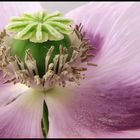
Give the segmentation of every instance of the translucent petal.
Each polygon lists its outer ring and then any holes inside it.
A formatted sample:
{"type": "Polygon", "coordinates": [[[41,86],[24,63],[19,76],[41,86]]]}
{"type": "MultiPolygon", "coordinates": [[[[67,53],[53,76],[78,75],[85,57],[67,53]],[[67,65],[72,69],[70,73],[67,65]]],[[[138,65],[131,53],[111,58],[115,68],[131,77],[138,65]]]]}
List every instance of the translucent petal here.
{"type": "Polygon", "coordinates": [[[78,88],[74,85],[69,86],[67,92],[64,91],[62,96],[61,94],[62,92],[57,89],[55,94],[47,94],[46,101],[48,105],[50,119],[49,117],[50,123],[49,137],[99,137],[97,138],[104,137],[117,137],[140,137],[140,133],[138,133],[140,129],[140,107],[139,109],[140,103],[140,62],[139,64],[140,56],[140,31],[139,33],[140,25],[139,26],[140,18],[140,3],[127,2],[127,3],[120,2],[106,3],[93,2],[88,4],[74,10],[67,14],[67,16],[72,18],[77,24],[81,22],[84,26],[84,30],[87,36],[93,44],[92,45],[97,48],[97,57],[90,62],[95,62],[99,65],[96,67],[88,67],[85,80],[81,81],[81,84],[78,88]]]}
{"type": "Polygon", "coordinates": [[[13,102],[6,106],[0,108],[0,137],[3,138],[39,138],[43,137],[42,131],[41,128],[41,122],[43,107],[43,94],[34,91],[28,90],[27,91],[13,102]]]}

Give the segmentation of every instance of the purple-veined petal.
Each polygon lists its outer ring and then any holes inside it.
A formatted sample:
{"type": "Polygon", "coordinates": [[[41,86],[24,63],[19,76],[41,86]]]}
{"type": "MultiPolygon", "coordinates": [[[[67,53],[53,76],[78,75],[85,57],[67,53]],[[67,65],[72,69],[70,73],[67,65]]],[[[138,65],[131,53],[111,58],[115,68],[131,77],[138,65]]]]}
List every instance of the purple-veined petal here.
{"type": "MultiPolygon", "coordinates": [[[[113,29],[116,24],[123,15],[129,8],[134,3],[132,2],[128,2],[124,3],[120,2],[107,2],[109,3],[103,2],[90,2],[92,3],[88,3],[86,6],[84,5],[74,10],[73,10],[66,15],[67,16],[73,19],[76,24],[82,23],[83,27],[84,32],[85,31],[88,38],[92,44],[93,46],[97,48],[97,52],[102,48],[107,40],[109,39],[110,42],[110,38],[108,38],[108,34],[115,30],[113,29]],[[88,10],[87,8],[88,6],[88,10]],[[76,13],[78,14],[75,14],[76,13]]],[[[97,57],[99,54],[97,53],[97,57]]],[[[116,34],[116,29],[115,32],[116,34]]],[[[114,32],[113,33],[114,35],[114,32]]]]}
{"type": "Polygon", "coordinates": [[[103,3],[90,3],[75,10],[69,13],[67,16],[72,17],[78,23],[82,22],[84,26],[84,30],[91,41],[97,48],[97,57],[92,61],[98,64],[98,68],[90,68],[87,72],[87,80],[81,82],[81,87],[70,87],[68,92],[63,93],[69,96],[63,100],[51,95],[47,95],[46,100],[48,107],[49,111],[50,121],[49,137],[125,137],[140,137],[140,93],[140,46],[139,48],[140,40],[140,14],[140,3],[135,3],[131,2],[127,3],[123,2],[103,3]]]}
{"type": "Polygon", "coordinates": [[[41,122],[43,107],[43,94],[37,91],[28,90],[16,100],[10,104],[6,106],[0,108],[0,137],[3,138],[39,138],[43,137],[43,136],[41,128],[41,122]]]}
{"type": "Polygon", "coordinates": [[[34,12],[42,9],[40,3],[38,2],[0,2],[0,14],[1,12],[0,21],[0,30],[1,32],[7,23],[8,25],[9,20],[12,16],[16,16],[23,13],[24,12],[34,12]]]}
{"type": "Polygon", "coordinates": [[[105,87],[101,90],[94,88],[94,84],[90,83],[85,83],[85,85],[81,85],[80,88],[76,87],[70,90],[70,89],[65,92],[63,88],[60,92],[57,88],[55,93],[49,93],[46,98],[46,102],[48,106],[49,112],[49,129],[48,138],[66,138],[83,137],[88,138],[93,137],[97,138],[106,137],[125,137],[123,138],[129,137],[133,138],[134,137],[140,137],[140,119],[139,121],[140,113],[140,103],[139,101],[140,97],[139,93],[139,89],[132,89],[135,88],[130,86],[122,87],[120,85],[120,89],[116,87],[116,89],[112,88],[106,89],[105,87]]]}
{"type": "MultiPolygon", "coordinates": [[[[139,12],[140,2],[136,3],[130,2],[127,3],[123,2],[117,3],[119,2],[107,3],[100,3],[96,2],[98,3],[90,3],[86,6],[84,6],[68,14],[68,16],[72,17],[78,22],[82,22],[85,28],[86,33],[90,35],[90,39],[94,44],[94,40],[96,43],[94,36],[97,36],[99,33],[104,39],[104,40],[100,50],[97,54],[97,58],[95,61],[97,62],[98,66],[97,68],[90,69],[88,72],[90,76],[90,77],[94,78],[92,82],[97,83],[102,81],[109,80],[107,83],[112,85],[120,81],[126,84],[130,85],[139,84],[140,68],[139,57],[140,59],[140,49],[139,45],[140,41],[139,23],[140,19],[139,12]],[[80,15],[80,19],[75,17],[76,15],[80,15]],[[83,12],[81,11],[86,11],[84,14],[79,14],[83,12]],[[93,13],[88,16],[89,12],[93,13]],[[93,77],[90,75],[93,74],[93,77]],[[86,10],[88,8],[87,12],[86,10]]],[[[98,48],[100,46],[96,45],[94,45],[98,48]]]]}

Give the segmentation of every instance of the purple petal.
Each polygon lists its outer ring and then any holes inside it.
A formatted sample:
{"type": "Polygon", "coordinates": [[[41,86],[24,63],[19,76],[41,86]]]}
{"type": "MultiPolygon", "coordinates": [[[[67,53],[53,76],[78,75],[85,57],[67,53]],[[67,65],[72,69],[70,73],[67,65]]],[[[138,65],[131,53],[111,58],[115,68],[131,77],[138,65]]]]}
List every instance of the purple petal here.
{"type": "Polygon", "coordinates": [[[11,83],[12,84],[3,84],[4,82],[3,73],[0,69],[0,107],[4,106],[10,103],[14,100],[19,96],[23,94],[25,90],[26,91],[28,88],[28,87],[22,84],[17,84],[15,85],[11,83]]]}
{"type": "MultiPolygon", "coordinates": [[[[92,2],[88,4],[80,7],[68,13],[67,16],[73,18],[76,24],[82,23],[84,26],[84,28],[83,28],[86,33],[87,37],[89,38],[91,42],[97,49],[97,51],[101,50],[102,47],[106,47],[105,44],[108,40],[110,42],[112,38],[118,33],[118,31],[114,26],[120,22],[125,22],[123,21],[125,20],[123,16],[127,17],[128,19],[128,15],[124,15],[129,12],[126,12],[133,3],[131,2],[124,3],[120,2],[110,2],[106,3],[100,2],[92,2]],[[119,18],[123,17],[122,18],[122,19],[119,18]],[[110,36],[108,35],[111,34],[110,36]],[[88,11],[87,9],[88,7],[88,11]],[[113,36],[112,35],[113,33],[113,36]]],[[[118,24],[122,27],[124,27],[125,26],[118,24]]],[[[127,20],[125,21],[126,23],[127,21],[127,20]]],[[[95,57],[98,58],[98,57],[99,56],[95,57]]],[[[118,40],[117,41],[118,43],[118,40]]],[[[108,47],[108,44],[107,45],[108,47]]]]}
{"type": "Polygon", "coordinates": [[[39,93],[29,90],[24,94],[22,95],[16,100],[12,103],[6,106],[0,108],[0,137],[3,138],[39,138],[43,137],[41,127],[41,122],[43,107],[43,95],[42,95],[39,93]]]}
{"type": "Polygon", "coordinates": [[[0,107],[4,106],[10,103],[25,92],[28,88],[28,87],[21,84],[15,84],[17,85],[11,84],[0,84],[0,107]]]}
{"type": "Polygon", "coordinates": [[[140,115],[140,105],[139,98],[140,100],[139,88],[135,88],[130,86],[119,86],[120,88],[116,87],[112,87],[104,88],[100,89],[96,88],[97,84],[94,87],[94,83],[84,83],[86,84],[79,87],[74,88],[66,92],[62,88],[62,91],[56,90],[55,96],[52,94],[47,95],[46,101],[48,105],[49,113],[49,135],[48,133],[49,138],[66,138],[83,137],[88,138],[93,137],[97,138],[106,137],[125,137],[123,138],[130,137],[140,137],[140,119],[139,121],[140,115]],[[65,95],[61,95],[62,92],[65,95]],[[56,96],[60,96],[59,98],[56,96]]]}
{"type": "MultiPolygon", "coordinates": [[[[64,95],[70,95],[66,98],[62,99],[51,95],[52,94],[47,95],[46,101],[48,105],[50,118],[49,117],[50,123],[49,137],[125,137],[140,137],[140,90],[140,46],[139,48],[140,40],[140,3],[120,3],[116,2],[110,3],[90,3],[75,10],[69,13],[68,16],[73,18],[78,23],[82,22],[88,37],[89,33],[91,42],[98,42],[96,48],[100,47],[97,53],[97,58],[93,60],[98,64],[98,67],[89,69],[87,73],[87,77],[88,79],[82,82],[80,87],[76,87],[74,86],[69,88],[69,92],[59,91],[64,93],[64,95]],[[103,38],[103,41],[99,47],[98,44],[100,44],[100,39],[96,39],[97,34],[103,38]]],[[[59,93],[58,89],[56,94],[60,94],[59,93]]]]}
{"type": "Polygon", "coordinates": [[[0,14],[1,12],[0,21],[1,21],[0,24],[0,31],[2,31],[5,26],[9,21],[9,18],[12,16],[16,16],[24,12],[30,11],[28,12],[34,12],[42,9],[39,2],[0,2],[0,14]]]}

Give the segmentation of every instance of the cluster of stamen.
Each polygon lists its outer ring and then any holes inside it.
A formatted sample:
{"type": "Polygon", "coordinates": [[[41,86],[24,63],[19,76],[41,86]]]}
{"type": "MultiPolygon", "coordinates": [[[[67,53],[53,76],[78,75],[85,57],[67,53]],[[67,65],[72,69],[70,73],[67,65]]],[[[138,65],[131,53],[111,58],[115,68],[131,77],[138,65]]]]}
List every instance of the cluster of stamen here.
{"type": "Polygon", "coordinates": [[[58,85],[65,87],[67,82],[74,82],[78,84],[79,85],[80,84],[80,80],[84,78],[84,76],[83,71],[87,70],[86,66],[89,65],[96,66],[96,64],[90,63],[88,62],[88,58],[91,57],[95,57],[95,55],[93,54],[89,54],[89,50],[93,50],[97,49],[90,45],[89,40],[85,38],[85,33],[82,32],[82,25],[80,24],[81,25],[76,25],[73,31],[70,35],[70,38],[72,42],[71,47],[73,51],[70,59],[68,62],[68,49],[60,44],[59,49],[59,54],[56,54],[54,58],[52,63],[49,63],[50,58],[55,48],[54,46],[51,46],[46,55],[45,60],[45,73],[42,78],[39,76],[36,61],[32,55],[29,49],[26,50],[25,58],[25,62],[21,61],[21,59],[17,56],[11,56],[10,51],[11,44],[10,43],[11,38],[7,35],[5,31],[0,34],[0,68],[3,70],[4,74],[3,78],[5,79],[5,83],[11,83],[11,82],[15,84],[19,82],[23,84],[25,84],[30,87],[37,88],[44,90],[46,90],[51,87],[58,85]]]}

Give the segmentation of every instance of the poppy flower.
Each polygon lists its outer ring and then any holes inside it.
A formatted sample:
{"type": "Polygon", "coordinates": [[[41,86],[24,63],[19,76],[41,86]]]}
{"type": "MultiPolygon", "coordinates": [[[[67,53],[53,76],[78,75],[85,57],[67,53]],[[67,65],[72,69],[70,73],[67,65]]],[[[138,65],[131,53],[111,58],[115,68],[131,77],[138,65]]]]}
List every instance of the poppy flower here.
{"type": "Polygon", "coordinates": [[[79,137],[98,138],[104,137],[108,138],[119,137],[140,137],[139,131],[140,123],[139,119],[140,115],[139,88],[139,77],[140,73],[139,68],[139,48],[140,35],[139,31],[140,9],[140,4],[135,2],[111,2],[107,3],[93,2],[89,3],[71,11],[64,18],[58,13],[49,14],[43,11],[38,3],[22,3],[5,3],[1,2],[0,9],[5,15],[0,17],[1,19],[0,30],[1,28],[0,45],[1,52],[0,57],[1,74],[0,91],[0,137],[12,138],[23,137],[41,137],[58,138],[79,137]],[[10,24],[9,17],[13,17],[10,24]],[[25,13],[27,11],[33,13],[25,13]],[[2,31],[6,26],[6,30],[2,31]],[[9,9],[6,8],[8,5],[9,9]],[[23,12],[24,14],[20,16],[23,12]]]}

